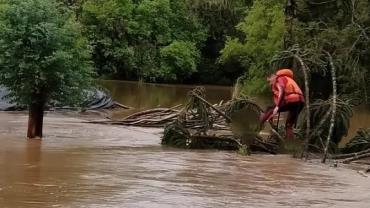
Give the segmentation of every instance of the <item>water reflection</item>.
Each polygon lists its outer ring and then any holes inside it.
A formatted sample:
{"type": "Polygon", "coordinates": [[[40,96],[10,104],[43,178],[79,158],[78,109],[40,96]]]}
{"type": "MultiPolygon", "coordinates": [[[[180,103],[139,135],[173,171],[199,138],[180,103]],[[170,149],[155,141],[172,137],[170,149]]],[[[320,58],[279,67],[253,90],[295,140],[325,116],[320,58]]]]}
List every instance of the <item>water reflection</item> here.
{"type": "Polygon", "coordinates": [[[350,120],[350,127],[348,133],[348,135],[342,140],[341,144],[343,145],[356,135],[357,130],[360,128],[370,128],[370,110],[369,106],[357,106],[359,107],[355,107],[353,116],[350,120]]]}
{"type": "MultiPolygon", "coordinates": [[[[171,107],[176,105],[185,103],[187,99],[187,92],[196,86],[184,85],[172,85],[150,84],[137,82],[119,81],[99,81],[100,84],[108,89],[111,93],[115,100],[129,106],[132,106],[139,109],[146,109],[156,107],[171,107]]],[[[207,98],[211,103],[229,100],[231,98],[232,88],[230,87],[205,86],[207,93],[207,98]]]]}

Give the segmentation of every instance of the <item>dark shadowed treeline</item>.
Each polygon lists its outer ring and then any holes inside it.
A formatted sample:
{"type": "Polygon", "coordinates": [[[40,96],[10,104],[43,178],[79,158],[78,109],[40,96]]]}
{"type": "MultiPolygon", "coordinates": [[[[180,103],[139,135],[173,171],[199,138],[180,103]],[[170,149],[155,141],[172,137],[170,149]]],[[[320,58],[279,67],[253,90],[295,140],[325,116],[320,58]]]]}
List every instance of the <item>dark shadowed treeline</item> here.
{"type": "Polygon", "coordinates": [[[152,82],[195,83],[222,84],[230,85],[244,72],[244,68],[237,62],[230,62],[226,64],[218,64],[221,49],[224,47],[227,36],[239,34],[235,27],[242,19],[252,1],[234,1],[229,4],[225,4],[221,1],[215,1],[211,3],[204,1],[176,0],[141,0],[137,1],[127,0],[96,0],[72,1],[64,0],[64,4],[75,12],[77,19],[84,25],[84,32],[94,49],[93,58],[97,73],[103,77],[130,80],[141,80],[152,82]]]}
{"type": "MultiPolygon", "coordinates": [[[[64,4],[75,12],[78,20],[82,23],[84,32],[93,47],[93,59],[96,71],[101,77],[130,80],[141,80],[153,82],[191,83],[214,84],[233,84],[239,76],[243,85],[242,92],[248,94],[263,93],[267,91],[265,76],[280,67],[289,67],[298,69],[298,62],[291,56],[286,56],[287,52],[300,56],[310,71],[309,76],[312,96],[325,99],[331,95],[331,79],[328,54],[332,57],[337,70],[338,94],[348,94],[362,102],[369,102],[369,79],[370,51],[368,46],[370,42],[370,0],[340,0],[336,1],[314,0],[212,0],[205,1],[193,0],[63,0],[64,4]]],[[[296,74],[303,84],[303,74],[296,70],[296,74]]]]}

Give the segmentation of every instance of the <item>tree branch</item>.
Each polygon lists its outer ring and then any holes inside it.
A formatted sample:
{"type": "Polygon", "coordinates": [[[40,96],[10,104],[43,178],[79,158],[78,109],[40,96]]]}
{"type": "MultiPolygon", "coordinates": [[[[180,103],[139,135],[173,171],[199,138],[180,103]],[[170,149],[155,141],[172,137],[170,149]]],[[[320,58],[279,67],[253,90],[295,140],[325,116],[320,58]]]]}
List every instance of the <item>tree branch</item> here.
{"type": "Polygon", "coordinates": [[[300,67],[302,71],[304,76],[305,88],[305,96],[306,114],[306,132],[304,146],[304,150],[301,156],[302,159],[303,157],[304,153],[306,156],[306,160],[308,157],[308,146],[310,135],[310,130],[311,126],[310,119],[310,104],[309,91],[308,72],[307,74],[308,69],[301,57],[296,54],[295,53],[294,58],[297,59],[300,64],[300,67]]]}
{"type": "Polygon", "coordinates": [[[324,152],[324,155],[322,159],[322,163],[325,163],[327,158],[328,150],[334,127],[335,123],[336,110],[337,106],[336,99],[337,101],[337,94],[336,77],[336,73],[335,68],[332,57],[330,53],[326,51],[323,52],[326,53],[329,58],[330,65],[331,71],[332,80],[333,90],[333,95],[332,110],[330,124],[329,131],[328,135],[324,152]]]}

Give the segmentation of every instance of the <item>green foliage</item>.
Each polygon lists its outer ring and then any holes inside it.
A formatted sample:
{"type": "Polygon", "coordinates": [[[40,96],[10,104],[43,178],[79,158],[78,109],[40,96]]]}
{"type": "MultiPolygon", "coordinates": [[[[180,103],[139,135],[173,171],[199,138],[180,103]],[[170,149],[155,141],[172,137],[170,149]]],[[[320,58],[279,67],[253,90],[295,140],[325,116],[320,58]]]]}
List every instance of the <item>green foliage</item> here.
{"type": "Polygon", "coordinates": [[[186,0],[187,3],[191,6],[196,8],[203,7],[201,8],[207,7],[211,7],[226,8],[235,7],[235,2],[238,3],[242,1],[238,0],[206,0],[208,1],[200,0],[186,0]]]}
{"type": "Polygon", "coordinates": [[[230,38],[227,40],[225,48],[221,52],[220,62],[226,62],[233,59],[237,59],[247,70],[247,78],[244,83],[246,86],[245,90],[247,94],[254,94],[263,92],[266,90],[265,77],[269,71],[269,63],[275,53],[283,48],[283,40],[285,29],[285,19],[282,1],[278,0],[271,1],[263,0],[256,0],[247,13],[247,15],[243,21],[237,25],[237,29],[243,33],[243,38],[230,38]]]}
{"type": "Polygon", "coordinates": [[[66,104],[73,104],[82,98],[82,89],[86,88],[90,83],[90,78],[92,74],[90,68],[90,51],[87,41],[82,37],[80,25],[64,10],[54,0],[12,0],[8,1],[0,1],[0,83],[10,89],[10,97],[19,104],[43,103],[44,104],[51,100],[66,104]]]}
{"type": "MultiPolygon", "coordinates": [[[[332,55],[335,66],[337,70],[338,92],[341,94],[348,94],[352,97],[367,103],[370,102],[369,98],[370,94],[368,90],[370,86],[369,78],[370,68],[369,70],[370,59],[369,61],[370,50],[368,46],[370,43],[370,17],[369,13],[370,9],[370,1],[358,1],[342,0],[326,2],[320,1],[322,3],[314,4],[306,1],[298,0],[297,17],[290,23],[292,28],[289,43],[290,45],[297,44],[303,49],[311,51],[311,55],[305,57],[308,65],[311,69],[317,69],[327,71],[327,66],[318,64],[317,60],[314,56],[322,56],[323,51],[327,51],[332,55]]],[[[330,77],[330,72],[326,74],[330,77]]]]}
{"type": "MultiPolygon", "coordinates": [[[[330,119],[332,103],[332,99],[324,101],[325,100],[317,100],[311,104],[311,126],[312,130],[311,135],[311,144],[319,149],[323,148],[323,143],[326,139],[328,134],[330,123],[330,119]]],[[[337,107],[336,112],[333,135],[332,135],[330,147],[335,150],[340,142],[344,136],[346,136],[350,127],[350,120],[353,114],[352,106],[348,100],[344,100],[338,99],[336,103],[337,107]]],[[[306,117],[305,110],[302,110],[303,116],[302,115],[299,122],[299,128],[304,132],[305,131],[306,117]]]]}
{"type": "MultiPolygon", "coordinates": [[[[244,17],[248,6],[252,5],[252,0],[232,0],[226,1],[222,0],[211,1],[185,0],[189,7],[193,9],[195,14],[197,14],[201,20],[203,24],[207,26],[209,30],[208,33],[209,38],[216,40],[225,40],[226,35],[236,35],[237,31],[235,27],[244,17]]],[[[220,44],[224,46],[224,43],[220,44]]]]}
{"type": "Polygon", "coordinates": [[[133,48],[129,47],[127,39],[129,38],[129,32],[131,29],[131,24],[127,21],[131,18],[133,7],[131,1],[127,0],[122,1],[108,0],[109,1],[101,0],[88,0],[83,5],[83,12],[81,17],[81,21],[84,26],[85,32],[91,44],[94,48],[93,59],[99,74],[112,72],[116,72],[118,67],[129,66],[133,64],[130,60],[134,57],[134,52],[133,48]]]}
{"type": "MultiPolygon", "coordinates": [[[[174,81],[173,73],[162,73],[167,66],[162,66],[162,61],[161,50],[175,42],[192,42],[200,53],[200,58],[197,64],[196,71],[192,70],[191,76],[176,82],[198,82],[207,83],[230,84],[245,71],[243,93],[258,93],[266,91],[267,86],[264,78],[271,69],[270,62],[272,57],[276,52],[296,45],[304,51],[311,51],[305,58],[308,66],[315,71],[326,71],[326,66],[315,63],[316,57],[311,56],[322,56],[322,50],[328,51],[333,57],[336,66],[339,71],[338,75],[339,92],[356,96],[360,100],[369,103],[370,89],[369,66],[370,17],[369,13],[370,7],[369,1],[349,0],[328,1],[324,0],[309,1],[305,0],[294,0],[288,1],[276,0],[169,0],[58,0],[76,13],[76,18],[83,23],[86,35],[94,49],[93,57],[97,72],[105,77],[112,75],[116,78],[125,79],[142,79],[155,82],[174,81]],[[354,78],[359,81],[353,83],[354,78]]],[[[284,63],[284,67],[296,67],[296,63],[289,61],[284,63]]],[[[176,71],[177,66],[169,66],[171,72],[176,71]]]]}
{"type": "Polygon", "coordinates": [[[165,47],[160,50],[161,60],[161,72],[166,81],[182,81],[190,77],[192,73],[196,72],[197,68],[197,64],[199,60],[200,56],[199,52],[194,44],[190,42],[176,41],[165,47]]]}
{"type": "Polygon", "coordinates": [[[217,61],[220,55],[220,51],[224,48],[227,36],[239,36],[240,32],[235,27],[245,16],[248,6],[252,5],[252,0],[237,0],[227,1],[221,0],[209,1],[189,0],[185,0],[190,8],[192,8],[194,14],[198,16],[202,24],[208,28],[207,39],[204,46],[201,50],[201,59],[197,72],[193,77],[196,81],[203,83],[220,84],[229,85],[233,84],[238,77],[245,71],[237,61],[229,61],[224,64],[219,64],[217,61]]]}
{"type": "MultiPolygon", "coordinates": [[[[99,74],[104,74],[109,73],[118,74],[120,78],[136,78],[151,81],[171,80],[179,78],[179,76],[174,76],[174,71],[178,69],[190,72],[194,72],[194,68],[185,69],[182,67],[191,65],[188,60],[184,61],[179,67],[179,62],[169,61],[170,56],[181,58],[188,57],[194,57],[205,38],[206,32],[204,28],[199,22],[196,16],[190,14],[184,2],[171,0],[145,0],[134,2],[130,0],[87,0],[83,6],[82,21],[85,26],[87,34],[94,47],[94,58],[96,68],[99,74]],[[181,42],[187,42],[195,52],[190,51],[186,54],[175,50],[179,47],[181,42]],[[170,73],[157,73],[163,70],[170,73]],[[171,51],[175,54],[170,55],[171,51]]],[[[198,63],[195,60],[190,62],[198,63]]]]}

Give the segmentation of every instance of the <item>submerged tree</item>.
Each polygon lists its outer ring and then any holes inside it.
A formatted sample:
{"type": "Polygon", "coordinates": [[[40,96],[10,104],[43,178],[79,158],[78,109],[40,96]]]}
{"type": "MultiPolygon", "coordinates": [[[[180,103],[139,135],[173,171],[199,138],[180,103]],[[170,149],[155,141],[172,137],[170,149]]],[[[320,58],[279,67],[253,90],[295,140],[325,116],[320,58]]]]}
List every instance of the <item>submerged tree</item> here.
{"type": "Polygon", "coordinates": [[[10,89],[9,97],[17,103],[27,105],[29,109],[28,138],[42,137],[42,130],[44,110],[46,105],[51,101],[66,104],[71,104],[81,99],[83,90],[82,89],[88,86],[91,80],[90,59],[90,50],[86,40],[82,37],[79,26],[71,17],[71,15],[64,10],[53,0],[11,0],[7,1],[0,1],[0,84],[10,89]]]}

